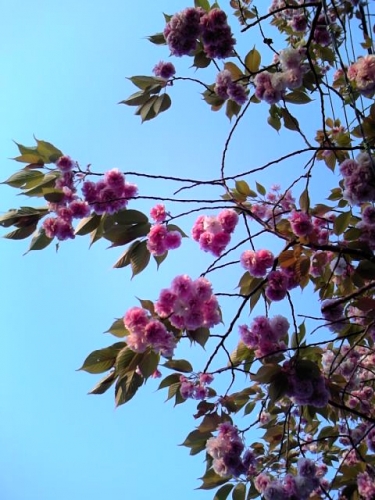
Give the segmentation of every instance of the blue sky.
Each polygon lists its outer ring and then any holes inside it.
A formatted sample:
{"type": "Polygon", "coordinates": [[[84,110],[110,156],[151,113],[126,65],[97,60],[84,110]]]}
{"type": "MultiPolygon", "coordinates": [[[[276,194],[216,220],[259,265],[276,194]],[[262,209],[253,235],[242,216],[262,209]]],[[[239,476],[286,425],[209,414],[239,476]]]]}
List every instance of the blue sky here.
{"type": "MultiPolygon", "coordinates": [[[[210,257],[201,253],[192,241],[186,241],[182,250],[172,254],[157,274],[153,266],[130,282],[130,269],[114,270],[110,268],[120,253],[117,249],[107,251],[105,242],[99,242],[89,250],[87,237],[62,243],[57,254],[53,247],[24,256],[28,243],[0,240],[2,286],[0,292],[2,311],[0,319],[2,361],[0,365],[0,497],[5,500],[98,499],[113,496],[143,500],[150,498],[210,499],[213,492],[192,492],[204,471],[203,456],[189,457],[187,448],[177,446],[194,427],[194,403],[189,402],[174,409],[171,403],[164,404],[165,392],[155,392],[158,382],[150,381],[131,403],[115,410],[112,390],[103,396],[85,396],[98,378],[76,370],[90,352],[115,342],[116,338],[101,334],[136,301],[135,297],[154,299],[176,274],[186,273],[196,277],[212,262],[210,257]]],[[[91,163],[93,171],[103,172],[110,168],[159,174],[210,178],[218,176],[222,148],[231,126],[223,112],[212,113],[200,97],[201,89],[190,83],[175,85],[170,92],[173,102],[172,110],[143,126],[130,108],[116,104],[136,90],[125,77],[140,74],[150,74],[157,61],[168,58],[168,48],[152,46],[144,37],[163,29],[163,12],[174,13],[187,5],[180,1],[149,2],[146,7],[136,2],[98,1],[13,0],[2,4],[1,31],[0,107],[2,118],[0,141],[2,181],[22,166],[8,159],[18,154],[12,140],[33,146],[33,136],[50,141],[83,165],[91,163]]],[[[227,172],[232,174],[252,168],[294,147],[295,135],[287,131],[280,142],[276,133],[265,125],[267,109],[255,106],[234,138],[228,157],[227,172]]],[[[256,177],[266,185],[279,181],[285,188],[301,165],[298,160],[256,177]]],[[[173,194],[174,186],[164,182],[148,182],[128,177],[139,184],[140,194],[160,196],[173,194]]],[[[12,188],[1,186],[1,212],[27,203],[12,188]]],[[[248,33],[241,45],[249,50],[259,42],[259,34],[248,33]]],[[[178,74],[194,76],[186,59],[176,61],[178,74]]],[[[203,367],[204,353],[196,349],[192,355],[197,370],[203,367]]],[[[133,206],[147,213],[153,203],[144,201],[133,206]]],[[[226,277],[216,276],[217,285],[225,289],[226,277]]],[[[180,225],[189,233],[192,217],[180,225]]],[[[206,190],[196,189],[194,196],[207,196],[206,190]]],[[[299,109],[307,122],[312,114],[299,109]]],[[[216,189],[210,196],[223,194],[216,189]]]]}

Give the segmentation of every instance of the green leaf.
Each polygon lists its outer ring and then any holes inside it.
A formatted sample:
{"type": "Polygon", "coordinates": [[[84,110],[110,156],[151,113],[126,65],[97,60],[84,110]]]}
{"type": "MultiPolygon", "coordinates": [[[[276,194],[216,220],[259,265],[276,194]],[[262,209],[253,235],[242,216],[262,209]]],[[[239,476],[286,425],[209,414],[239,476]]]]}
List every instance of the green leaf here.
{"type": "Polygon", "coordinates": [[[115,381],[117,377],[116,371],[112,371],[104,377],[95,385],[93,389],[90,390],[88,394],[102,394],[106,392],[113,384],[115,381]]]}
{"type": "Polygon", "coordinates": [[[156,314],[155,313],[154,304],[151,300],[138,299],[143,309],[146,309],[152,315],[156,314]]]}
{"type": "Polygon", "coordinates": [[[370,279],[370,280],[375,279],[375,264],[371,262],[366,260],[361,260],[363,261],[360,261],[355,271],[355,273],[359,275],[361,277],[367,280],[370,279]]]}
{"type": "Polygon", "coordinates": [[[120,338],[124,337],[129,334],[129,333],[124,324],[124,322],[123,318],[119,318],[114,321],[110,327],[105,333],[109,333],[115,336],[120,338]]]}
{"type": "Polygon", "coordinates": [[[85,360],[82,366],[79,370],[83,370],[87,372],[92,374],[96,374],[104,372],[110,369],[115,364],[116,358],[118,354],[127,344],[123,342],[118,342],[109,347],[100,350],[96,350],[91,353],[85,360]]]}
{"type": "Polygon", "coordinates": [[[247,182],[243,180],[238,180],[240,181],[235,181],[235,187],[238,192],[243,195],[249,197],[255,197],[256,195],[256,193],[250,189],[250,188],[247,182]]]}
{"type": "Polygon", "coordinates": [[[6,184],[13,187],[20,188],[27,187],[30,181],[34,181],[38,180],[39,181],[43,179],[44,175],[43,173],[37,170],[28,170],[24,169],[17,172],[11,176],[6,180],[1,183],[6,184]]]}
{"type": "Polygon", "coordinates": [[[210,336],[210,332],[208,328],[202,327],[199,328],[193,331],[189,331],[188,334],[189,338],[195,342],[196,342],[204,348],[204,347],[210,336]]]}
{"type": "Polygon", "coordinates": [[[127,374],[123,377],[117,381],[115,389],[115,398],[116,406],[119,406],[127,402],[134,397],[137,391],[142,385],[144,381],[143,377],[135,372],[127,374]]]}
{"type": "Polygon", "coordinates": [[[273,115],[275,116],[270,115],[267,119],[268,124],[277,131],[279,131],[281,127],[281,121],[279,116],[273,115]]]}
{"type": "Polygon", "coordinates": [[[281,107],[278,109],[280,109],[285,127],[288,129],[292,131],[298,131],[299,129],[299,125],[298,120],[285,108],[281,107]]]}
{"type": "Polygon", "coordinates": [[[132,83],[142,90],[144,90],[154,85],[165,86],[166,82],[162,80],[155,77],[143,76],[134,76],[129,78],[128,78],[132,83]]]}
{"type": "Polygon", "coordinates": [[[154,44],[159,45],[165,45],[166,43],[166,41],[163,33],[156,33],[156,34],[148,36],[147,39],[154,44]]]}
{"type": "Polygon", "coordinates": [[[156,261],[157,265],[157,269],[159,269],[159,267],[163,261],[167,258],[168,254],[168,251],[165,252],[165,253],[159,256],[153,256],[155,261],[156,261]]]}
{"type": "Polygon", "coordinates": [[[302,211],[307,212],[309,211],[310,205],[310,200],[309,195],[307,187],[302,193],[299,199],[299,204],[302,211]]]}
{"type": "Polygon", "coordinates": [[[199,68],[201,69],[205,68],[209,66],[212,60],[206,56],[205,52],[203,50],[199,50],[195,55],[194,58],[193,67],[199,68]]]}
{"type": "Polygon", "coordinates": [[[157,96],[152,96],[147,100],[145,104],[144,104],[137,110],[136,114],[140,115],[142,120],[142,123],[149,120],[153,119],[156,115],[154,108],[154,104],[155,104],[158,98],[157,96]]]}
{"type": "Polygon", "coordinates": [[[181,235],[183,237],[188,238],[188,235],[178,226],[174,224],[167,224],[167,227],[168,231],[178,231],[181,235]]]}
{"type": "Polygon", "coordinates": [[[261,60],[261,56],[259,52],[254,48],[249,51],[245,58],[245,65],[247,69],[250,73],[255,73],[259,71],[261,60]]]}
{"type": "Polygon", "coordinates": [[[291,103],[296,104],[305,104],[311,102],[312,100],[306,93],[301,90],[292,90],[294,91],[290,92],[284,96],[284,100],[291,103]]]}
{"type": "Polygon", "coordinates": [[[218,475],[213,469],[209,469],[206,473],[201,479],[202,480],[202,484],[198,489],[208,490],[211,489],[215,488],[218,486],[228,482],[228,478],[222,478],[224,477],[218,475]]]}
{"type": "Polygon", "coordinates": [[[165,93],[159,96],[158,96],[153,106],[154,111],[156,116],[162,112],[163,112],[170,108],[171,104],[171,99],[169,95],[165,93]]]}
{"type": "Polygon", "coordinates": [[[168,387],[173,384],[179,384],[180,378],[180,374],[178,374],[174,373],[174,374],[169,375],[162,380],[159,385],[158,390],[168,387]]]}
{"type": "Polygon", "coordinates": [[[52,203],[59,203],[64,199],[65,195],[63,191],[59,189],[51,188],[43,188],[42,190],[42,194],[45,200],[52,203]]]}
{"type": "Polygon", "coordinates": [[[24,163],[31,164],[36,164],[42,167],[44,164],[43,158],[37,153],[33,153],[23,154],[21,155],[13,158],[13,160],[24,163]]]}
{"type": "Polygon", "coordinates": [[[251,379],[257,382],[264,384],[268,384],[273,381],[276,377],[280,375],[281,371],[281,369],[279,365],[275,364],[263,364],[265,365],[261,366],[257,373],[253,375],[251,375],[251,379]]]}
{"type": "Polygon", "coordinates": [[[149,221],[148,217],[144,213],[137,210],[131,209],[124,209],[120,211],[113,214],[113,220],[117,223],[123,225],[129,225],[141,223],[148,223],[149,221]]]}
{"type": "Polygon", "coordinates": [[[113,266],[115,268],[122,268],[127,266],[130,265],[131,261],[131,257],[132,251],[142,242],[139,240],[135,240],[120,257],[113,266]]]}
{"type": "Polygon", "coordinates": [[[343,233],[347,228],[349,225],[351,217],[351,212],[349,211],[347,212],[341,213],[341,214],[337,216],[334,222],[333,229],[334,234],[339,235],[343,233]]]}
{"type": "Polygon", "coordinates": [[[183,359],[179,360],[178,360],[172,359],[174,360],[169,360],[165,362],[163,366],[183,373],[190,373],[194,370],[193,369],[192,365],[187,361],[183,359]]]}
{"type": "Polygon", "coordinates": [[[9,239],[16,240],[24,239],[28,237],[35,231],[37,224],[36,222],[32,224],[27,226],[21,227],[15,230],[4,235],[3,238],[9,239]]]}
{"type": "Polygon", "coordinates": [[[132,249],[130,257],[130,262],[132,270],[132,279],[136,275],[142,272],[147,266],[150,260],[150,253],[147,247],[147,241],[142,241],[137,246],[132,249]]]}
{"type": "Polygon", "coordinates": [[[266,190],[265,187],[257,182],[256,183],[256,188],[259,194],[263,196],[267,195],[266,194],[266,190]]]}
{"type": "Polygon", "coordinates": [[[119,372],[124,373],[135,370],[138,364],[142,357],[142,354],[136,353],[133,351],[124,343],[126,345],[118,353],[115,360],[116,366],[116,370],[119,372]]]}
{"type": "Polygon", "coordinates": [[[138,365],[139,368],[144,378],[149,378],[156,370],[158,366],[160,359],[160,355],[155,352],[156,351],[151,350],[149,351],[144,353],[142,358],[138,365]]]}
{"type": "Polygon", "coordinates": [[[142,223],[129,226],[115,225],[110,228],[103,233],[103,237],[113,243],[110,247],[120,246],[124,245],[140,237],[146,236],[149,233],[151,226],[149,223],[142,223]]]}
{"type": "Polygon", "coordinates": [[[239,115],[241,109],[241,105],[237,104],[234,100],[229,99],[226,104],[226,115],[229,119],[230,121],[233,117],[234,116],[238,116],[238,113],[239,115]]]}
{"type": "Polygon", "coordinates": [[[232,484],[226,484],[217,490],[213,500],[226,500],[230,492],[231,492],[234,487],[234,485],[232,484]]]}
{"type": "Polygon", "coordinates": [[[50,143],[42,140],[39,140],[35,138],[35,139],[37,143],[37,151],[45,161],[45,163],[54,163],[63,155],[62,151],[61,151],[50,143]]]}
{"type": "Polygon", "coordinates": [[[98,227],[101,221],[101,215],[96,215],[98,214],[94,213],[93,214],[87,217],[82,219],[78,224],[75,230],[75,235],[85,235],[90,233],[98,227]]]}
{"type": "Polygon", "coordinates": [[[47,237],[43,228],[41,228],[36,232],[35,232],[30,244],[28,251],[28,252],[34,250],[41,250],[45,248],[51,243],[53,239],[47,237]]]}
{"type": "Polygon", "coordinates": [[[135,93],[134,93],[126,99],[120,102],[119,104],[125,104],[129,106],[136,106],[143,105],[150,97],[150,96],[149,92],[141,90],[135,93]]]}
{"type": "Polygon", "coordinates": [[[206,12],[209,12],[210,8],[210,5],[208,0],[194,0],[194,2],[195,8],[199,8],[199,7],[203,8],[206,12]]]}
{"type": "Polygon", "coordinates": [[[235,500],[245,500],[246,492],[246,488],[245,484],[241,483],[238,483],[235,487],[232,493],[232,499],[235,500]]]}
{"type": "Polygon", "coordinates": [[[224,65],[224,69],[230,71],[231,75],[233,80],[237,80],[244,76],[241,70],[237,65],[232,62],[226,62],[224,65]]]}

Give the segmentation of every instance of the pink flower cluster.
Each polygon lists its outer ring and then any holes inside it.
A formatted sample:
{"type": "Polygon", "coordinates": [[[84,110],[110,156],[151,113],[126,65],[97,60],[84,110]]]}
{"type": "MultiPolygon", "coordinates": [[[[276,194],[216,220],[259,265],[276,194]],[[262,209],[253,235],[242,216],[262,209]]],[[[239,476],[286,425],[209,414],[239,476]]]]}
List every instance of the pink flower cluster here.
{"type": "Polygon", "coordinates": [[[156,224],[152,226],[148,234],[147,247],[150,253],[155,256],[160,256],[164,254],[169,250],[178,248],[181,244],[181,236],[180,232],[176,231],[169,231],[167,226],[163,224],[156,224]]]}
{"type": "Polygon", "coordinates": [[[288,388],[286,393],[297,405],[310,405],[319,408],[325,407],[328,403],[330,395],[324,378],[321,374],[317,375],[314,373],[306,373],[306,370],[302,370],[297,367],[290,361],[286,361],[283,365],[283,372],[288,376],[288,388]]]}
{"type": "Polygon", "coordinates": [[[314,461],[307,458],[299,458],[297,465],[297,473],[295,476],[291,474],[287,474],[283,480],[277,479],[273,479],[263,472],[257,475],[254,482],[256,489],[261,493],[264,500],[308,500],[312,493],[320,490],[320,485],[324,480],[321,479],[325,472],[325,468],[317,466],[314,461]]]}
{"type": "Polygon", "coordinates": [[[218,425],[218,433],[217,437],[212,437],[207,440],[206,447],[206,451],[213,459],[213,468],[216,473],[223,477],[227,477],[231,476],[238,477],[243,474],[250,476],[254,476],[256,472],[256,460],[255,456],[251,450],[247,450],[241,458],[244,448],[244,444],[239,436],[237,428],[227,422],[218,425]]]}
{"type": "Polygon", "coordinates": [[[212,287],[209,281],[204,278],[199,278],[193,281],[189,276],[185,275],[175,277],[170,288],[162,290],[158,300],[155,304],[155,312],[162,318],[168,318],[171,324],[175,327],[181,330],[188,330],[193,331],[201,327],[205,327],[210,328],[222,321],[219,306],[216,298],[212,291],[212,287]]]}
{"type": "Polygon", "coordinates": [[[168,80],[174,76],[176,72],[174,65],[170,62],[165,62],[161,61],[153,68],[153,72],[157,78],[158,77],[159,77],[165,80],[168,80]]]}
{"type": "Polygon", "coordinates": [[[359,242],[360,241],[366,242],[371,250],[375,250],[375,207],[371,206],[366,206],[362,213],[362,220],[357,223],[355,227],[361,231],[359,238],[359,242]]]}
{"type": "Polygon", "coordinates": [[[216,216],[199,216],[192,229],[192,236],[195,241],[199,242],[201,249],[216,256],[220,256],[230,241],[230,236],[233,232],[238,222],[238,216],[236,212],[229,209],[225,209],[216,216]]]}
{"type": "Polygon", "coordinates": [[[232,76],[230,70],[223,70],[218,73],[216,79],[216,83],[214,89],[216,94],[220,97],[225,100],[230,99],[237,103],[238,105],[242,105],[246,102],[248,98],[245,87],[239,83],[232,80],[232,76]]]}
{"type": "Polygon", "coordinates": [[[358,205],[364,202],[375,201],[375,159],[367,153],[360,153],[355,160],[349,159],[344,160],[340,165],[340,172],[344,178],[344,198],[348,200],[353,205],[358,205]]]}
{"type": "Polygon", "coordinates": [[[62,198],[59,202],[53,203],[49,202],[49,208],[51,212],[55,212],[56,217],[47,217],[43,222],[42,226],[47,237],[51,238],[57,237],[60,241],[75,237],[72,223],[73,219],[87,217],[90,213],[90,208],[87,202],[81,200],[76,193],[77,190],[74,184],[74,174],[73,169],[76,164],[69,156],[62,156],[57,160],[56,165],[61,172],[61,176],[55,181],[55,188],[61,190],[63,194],[62,198]]]}
{"type": "Polygon", "coordinates": [[[285,192],[284,194],[280,193],[280,186],[274,185],[266,195],[264,200],[260,200],[260,201],[251,205],[251,210],[254,215],[259,218],[270,223],[276,224],[283,213],[291,211],[295,206],[295,200],[290,191],[285,192]]]}
{"type": "Polygon", "coordinates": [[[324,319],[329,322],[328,326],[331,331],[335,332],[339,332],[343,330],[347,324],[344,312],[344,304],[337,303],[337,299],[327,299],[322,302],[321,308],[324,319]]]}
{"type": "Polygon", "coordinates": [[[176,345],[176,341],[173,334],[167,330],[163,323],[158,320],[151,317],[149,313],[145,309],[138,307],[133,307],[127,311],[124,317],[124,324],[129,332],[126,338],[129,348],[135,352],[142,353],[150,348],[157,353],[159,353],[165,357],[170,358],[173,356],[173,352],[176,345]]]}
{"type": "Polygon", "coordinates": [[[181,396],[185,399],[192,398],[198,400],[202,400],[208,397],[209,393],[208,385],[212,382],[214,377],[210,374],[206,373],[200,373],[199,376],[193,379],[189,379],[181,374],[180,379],[180,384],[181,382],[180,391],[181,396]]]}
{"type": "Polygon", "coordinates": [[[374,94],[375,90],[375,55],[368,55],[359,58],[356,62],[349,66],[347,73],[348,78],[351,82],[355,83],[356,88],[362,95],[366,97],[370,97],[374,94]]]}
{"type": "Polygon", "coordinates": [[[256,87],[255,94],[257,98],[265,101],[269,104],[275,104],[282,98],[285,93],[286,89],[294,89],[299,88],[302,84],[303,76],[307,70],[307,66],[302,62],[305,56],[305,51],[292,48],[288,48],[281,51],[279,58],[281,72],[271,73],[267,71],[262,71],[255,76],[254,83],[256,87]]]}
{"type": "Polygon", "coordinates": [[[104,178],[95,183],[91,181],[84,181],[82,188],[82,192],[86,202],[92,206],[96,214],[100,215],[105,213],[112,214],[126,207],[129,199],[135,197],[138,191],[136,185],[126,182],[124,175],[117,169],[113,169],[104,173],[104,178]]]}
{"type": "Polygon", "coordinates": [[[358,474],[357,478],[358,492],[360,496],[363,500],[373,500],[375,497],[375,479],[370,476],[368,472],[363,472],[358,474]]]}
{"type": "Polygon", "coordinates": [[[292,9],[288,9],[285,0],[272,0],[272,3],[269,9],[269,12],[273,12],[279,10],[273,15],[278,19],[286,21],[287,23],[294,31],[303,33],[306,31],[308,23],[308,18],[305,11],[301,10],[301,12],[296,8],[292,9]]]}
{"type": "Polygon", "coordinates": [[[290,326],[288,320],[279,314],[270,319],[264,316],[255,317],[249,328],[246,324],[239,327],[241,339],[245,345],[251,349],[255,350],[255,354],[257,358],[261,358],[275,354],[285,350],[287,348],[287,344],[286,344],[289,326],[290,326]]]}
{"type": "Polygon", "coordinates": [[[252,276],[259,278],[264,277],[267,273],[268,269],[273,266],[274,260],[274,256],[272,252],[268,250],[263,249],[256,251],[248,250],[242,253],[240,260],[241,264],[250,274],[252,276]]]}
{"type": "Polygon", "coordinates": [[[165,205],[161,204],[156,204],[150,211],[150,215],[153,220],[157,223],[161,223],[165,221],[167,216],[165,205]]]}
{"type": "Polygon", "coordinates": [[[185,55],[190,55],[196,50],[198,43],[198,39],[201,38],[204,51],[209,58],[225,58],[232,55],[235,42],[230,28],[227,22],[227,16],[221,9],[215,8],[206,13],[205,9],[199,8],[187,8],[182,11],[174,15],[167,24],[164,30],[164,36],[172,54],[179,57],[185,55]]]}

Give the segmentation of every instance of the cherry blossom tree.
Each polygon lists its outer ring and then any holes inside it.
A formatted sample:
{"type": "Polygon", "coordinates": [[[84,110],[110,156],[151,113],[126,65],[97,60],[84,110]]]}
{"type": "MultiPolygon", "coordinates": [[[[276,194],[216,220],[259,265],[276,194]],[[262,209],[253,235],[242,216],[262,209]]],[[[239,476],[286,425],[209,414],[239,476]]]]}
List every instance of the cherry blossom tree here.
{"type": "Polygon", "coordinates": [[[228,115],[231,128],[222,150],[221,164],[208,180],[109,170],[103,175],[85,167],[49,142],[38,140],[33,147],[17,144],[19,155],[14,160],[25,165],[4,182],[32,199],[43,200],[46,206],[13,208],[0,218],[1,226],[13,229],[4,236],[14,240],[30,238],[29,251],[42,250],[52,243],[89,235],[92,244],[103,238],[123,251],[114,265],[115,269],[130,266],[133,276],[148,271],[152,256],[161,272],[170,251],[180,252],[188,235],[197,244],[197,275],[179,274],[155,299],[143,298],[112,323],[107,331],[119,340],[88,355],[80,369],[93,374],[106,373],[90,392],[98,395],[114,387],[116,406],[129,402],[149,379],[161,378],[159,386],[176,405],[191,399],[198,401],[192,430],[183,443],[192,454],[205,453],[206,467],[202,475],[201,489],[215,489],[215,500],[261,498],[268,500],[341,499],[375,500],[375,349],[375,155],[375,61],[373,38],[375,12],[370,1],[350,0],[274,0],[267,2],[231,0],[229,5],[210,4],[208,0],[195,0],[194,5],[166,16],[162,31],[148,37],[171,60],[156,62],[152,76],[134,76],[129,78],[138,90],[121,103],[135,108],[143,123],[170,109],[172,89],[189,81],[198,86],[210,110],[228,115]],[[250,169],[240,165],[235,175],[226,174],[227,153],[240,125],[257,107],[267,110],[265,126],[274,128],[273,158],[250,169]],[[151,197],[155,203],[149,215],[139,210],[145,197],[133,181],[143,177],[161,180],[173,187],[172,198],[151,197]],[[207,349],[205,363],[197,368],[178,355],[181,344],[207,349]],[[255,180],[255,176],[279,165],[279,183],[265,187],[255,180]],[[221,198],[196,198],[187,195],[198,188],[222,188],[221,198]],[[293,134],[293,150],[282,156],[277,153],[278,141],[284,141],[287,134],[293,134]],[[193,68],[188,76],[177,73],[177,58],[189,59],[193,68]],[[227,290],[216,291],[209,276],[226,274],[227,290]],[[282,167],[294,166],[295,175],[292,184],[283,187],[282,167]],[[213,255],[209,268],[199,269],[199,251],[213,255]],[[311,132],[305,112],[318,118],[319,128],[311,132]],[[249,34],[256,32],[259,46],[249,46],[249,34]],[[191,228],[184,222],[194,214],[196,220],[191,228]],[[296,300],[301,291],[308,300],[296,300]],[[175,213],[176,203],[185,208],[175,213]],[[312,313],[314,301],[319,313],[312,313]]]}

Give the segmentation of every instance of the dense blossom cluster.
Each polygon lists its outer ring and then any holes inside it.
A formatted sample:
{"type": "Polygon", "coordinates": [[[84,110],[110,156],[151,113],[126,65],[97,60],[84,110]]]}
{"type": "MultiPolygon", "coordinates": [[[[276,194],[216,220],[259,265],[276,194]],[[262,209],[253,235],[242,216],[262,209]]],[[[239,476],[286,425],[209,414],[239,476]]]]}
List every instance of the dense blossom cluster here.
{"type": "Polygon", "coordinates": [[[263,249],[258,251],[248,250],[243,252],[240,258],[241,265],[254,277],[263,277],[267,274],[267,270],[273,265],[274,260],[274,256],[272,252],[268,250],[263,249]]]}
{"type": "Polygon", "coordinates": [[[340,165],[340,172],[344,178],[344,191],[343,196],[353,205],[358,205],[364,202],[375,201],[375,159],[367,153],[360,153],[355,160],[351,159],[344,160],[340,165]]]}
{"type": "Polygon", "coordinates": [[[319,492],[321,483],[324,481],[325,468],[315,464],[315,462],[307,458],[299,458],[297,466],[297,475],[287,474],[283,480],[277,479],[273,479],[268,475],[262,472],[257,475],[254,482],[256,488],[263,496],[264,500],[308,500],[313,492],[319,492]]]}
{"type": "Polygon", "coordinates": [[[213,459],[213,468],[217,474],[223,477],[227,477],[231,476],[238,477],[243,474],[247,476],[254,476],[256,472],[256,459],[254,453],[249,449],[242,455],[244,448],[244,444],[239,435],[238,429],[229,423],[223,423],[218,426],[218,433],[217,437],[212,437],[207,440],[206,447],[206,451],[213,459]]]}
{"type": "Polygon", "coordinates": [[[287,48],[280,52],[279,60],[281,71],[273,73],[267,71],[263,71],[257,74],[254,79],[254,83],[256,87],[255,93],[256,97],[267,102],[269,104],[274,104],[281,100],[287,89],[294,89],[299,88],[302,84],[303,76],[307,70],[307,66],[303,62],[306,53],[302,50],[291,48],[287,48]]]}
{"type": "Polygon", "coordinates": [[[295,199],[292,195],[292,192],[289,190],[281,194],[279,185],[273,185],[270,191],[266,194],[264,199],[252,204],[251,209],[252,213],[258,218],[273,225],[275,225],[280,219],[282,214],[289,212],[295,207],[295,199]]]}
{"type": "Polygon", "coordinates": [[[220,256],[230,241],[230,236],[233,232],[238,222],[238,216],[236,212],[229,209],[225,209],[216,216],[199,216],[192,229],[192,236],[195,241],[199,242],[201,249],[207,252],[211,252],[214,256],[220,256]]]}
{"type": "Polygon", "coordinates": [[[256,357],[261,358],[284,351],[287,347],[288,330],[290,325],[287,319],[281,315],[277,315],[270,319],[264,316],[255,317],[249,328],[246,324],[239,327],[241,339],[246,346],[255,351],[256,357]]]}
{"type": "Polygon", "coordinates": [[[366,97],[370,97],[374,94],[375,90],[375,55],[371,54],[363,57],[358,58],[356,62],[349,66],[347,70],[347,75],[350,82],[355,83],[355,87],[362,95],[366,97]]]}
{"type": "Polygon", "coordinates": [[[169,231],[167,226],[163,224],[156,224],[152,226],[148,234],[147,247],[151,254],[155,256],[160,256],[165,254],[169,250],[178,248],[181,244],[181,236],[180,232],[173,230],[169,231]]]}
{"type": "Polygon", "coordinates": [[[374,391],[372,387],[368,385],[369,381],[373,380],[373,368],[375,361],[375,354],[371,348],[363,346],[352,347],[348,344],[344,344],[339,353],[329,348],[325,348],[322,358],[322,367],[326,377],[331,377],[336,374],[344,377],[347,383],[344,395],[347,401],[347,405],[351,408],[355,408],[368,415],[373,414],[373,406],[371,403],[374,395],[374,391]]]}
{"type": "Polygon", "coordinates": [[[232,76],[229,70],[223,70],[218,73],[214,89],[216,94],[224,100],[231,99],[239,105],[243,105],[248,99],[245,87],[237,82],[233,81],[232,76]]]}
{"type": "Polygon", "coordinates": [[[129,198],[134,197],[137,193],[137,187],[133,184],[127,183],[122,173],[117,169],[113,169],[105,173],[102,179],[95,183],[90,181],[83,182],[82,188],[82,192],[84,199],[80,198],[77,193],[76,182],[82,179],[82,174],[78,174],[73,170],[76,164],[69,156],[62,156],[57,160],[56,165],[61,173],[55,183],[55,188],[61,191],[61,199],[56,202],[49,202],[49,208],[51,212],[55,212],[56,217],[48,217],[43,222],[43,228],[48,238],[52,238],[56,237],[60,240],[65,240],[69,238],[74,238],[74,234],[73,219],[77,219],[86,217],[91,213],[91,208],[98,214],[102,214],[106,213],[113,214],[126,206],[129,198]]]}
{"type": "Polygon", "coordinates": [[[284,373],[287,375],[288,385],[286,395],[290,397],[297,405],[310,405],[321,409],[327,405],[330,394],[325,379],[321,373],[316,373],[311,370],[307,370],[301,365],[296,364],[292,361],[285,361],[282,368],[284,373]]]}
{"type": "Polygon", "coordinates": [[[133,307],[127,311],[124,317],[124,324],[129,332],[126,338],[127,343],[130,349],[141,354],[150,348],[154,351],[168,358],[172,357],[176,342],[174,335],[168,331],[162,322],[152,317],[145,309],[138,307],[133,307]]]}
{"type": "Polygon", "coordinates": [[[212,382],[214,378],[211,374],[205,373],[200,373],[197,377],[193,378],[188,378],[182,375],[180,377],[180,392],[181,396],[185,399],[192,398],[198,400],[202,400],[209,396],[209,390],[207,386],[212,382]]]}
{"type": "Polygon", "coordinates": [[[209,281],[204,278],[199,278],[193,281],[187,274],[175,277],[170,288],[161,290],[159,298],[155,304],[155,312],[162,318],[168,318],[171,324],[175,327],[181,330],[185,329],[193,331],[201,327],[205,327],[210,328],[222,321],[218,302],[212,291],[212,287],[209,281]]]}
{"type": "Polygon", "coordinates": [[[49,207],[50,211],[55,213],[57,217],[47,217],[43,222],[43,228],[47,237],[51,239],[55,237],[60,240],[65,240],[69,238],[74,238],[74,230],[72,222],[75,219],[84,218],[90,214],[90,208],[87,202],[80,199],[77,194],[77,190],[74,183],[75,177],[73,171],[75,163],[69,156],[62,156],[57,160],[56,165],[61,173],[60,177],[55,181],[55,188],[61,190],[62,194],[62,198],[57,202],[49,202],[49,207]]]}
{"type": "Polygon", "coordinates": [[[364,207],[362,214],[362,220],[357,223],[355,227],[360,230],[359,240],[364,242],[368,245],[371,250],[375,250],[375,206],[369,205],[364,207]]]}
{"type": "Polygon", "coordinates": [[[113,169],[104,173],[104,178],[95,183],[91,181],[85,181],[82,186],[82,192],[87,203],[92,207],[96,214],[113,214],[126,207],[129,199],[135,197],[138,191],[136,185],[126,182],[124,175],[117,169],[113,169]]]}
{"type": "Polygon", "coordinates": [[[164,30],[164,37],[173,55],[177,56],[190,55],[196,50],[198,43],[198,39],[201,39],[205,54],[210,58],[225,58],[232,55],[235,42],[230,28],[227,22],[227,16],[221,9],[215,8],[207,12],[201,8],[187,8],[182,11],[174,15],[167,24],[164,30]]]}

